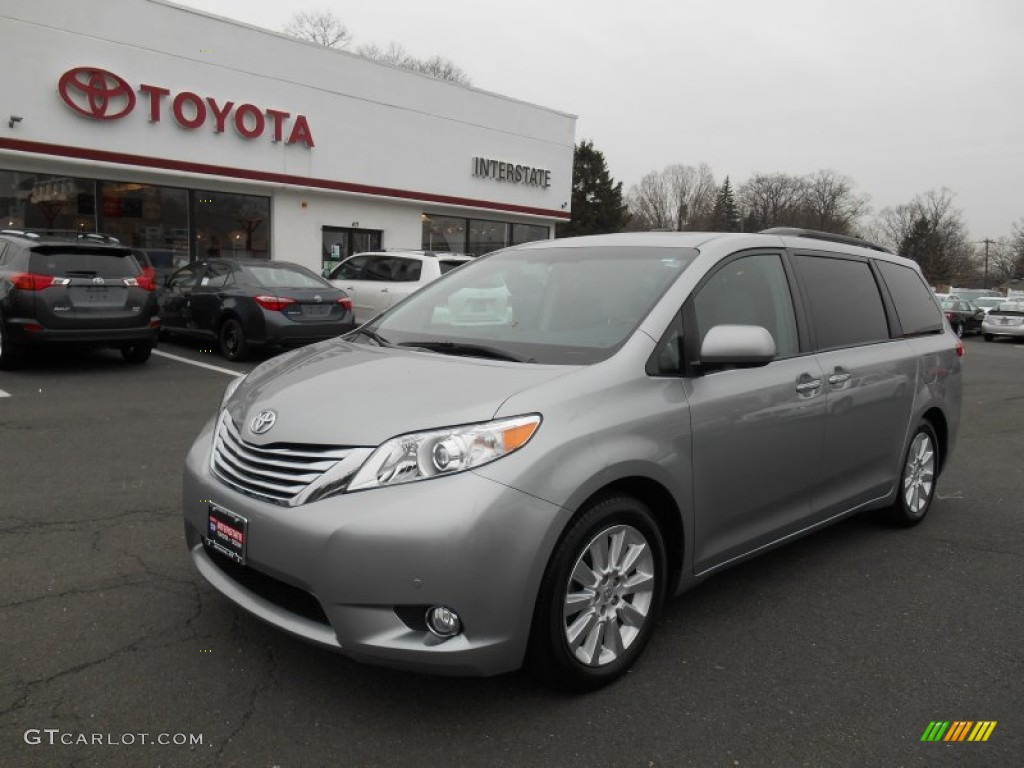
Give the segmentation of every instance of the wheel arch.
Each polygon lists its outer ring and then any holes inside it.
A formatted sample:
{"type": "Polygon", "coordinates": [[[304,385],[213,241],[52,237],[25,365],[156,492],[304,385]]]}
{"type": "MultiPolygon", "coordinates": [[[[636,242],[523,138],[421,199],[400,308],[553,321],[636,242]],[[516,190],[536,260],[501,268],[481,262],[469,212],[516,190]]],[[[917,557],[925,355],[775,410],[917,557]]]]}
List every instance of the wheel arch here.
{"type": "Polygon", "coordinates": [[[611,495],[623,495],[633,497],[645,504],[651,511],[658,525],[664,543],[667,569],[666,598],[675,594],[681,579],[686,558],[686,533],[684,528],[682,512],[674,497],[667,487],[653,478],[640,475],[627,475],[612,480],[591,491],[575,508],[574,512],[564,525],[558,538],[559,542],[578,518],[599,498],[611,495]]]}
{"type": "Polygon", "coordinates": [[[939,453],[938,462],[938,474],[941,474],[945,466],[949,442],[949,425],[945,415],[941,409],[937,407],[932,407],[925,412],[922,416],[922,420],[928,423],[932,428],[935,433],[938,444],[939,453]]]}

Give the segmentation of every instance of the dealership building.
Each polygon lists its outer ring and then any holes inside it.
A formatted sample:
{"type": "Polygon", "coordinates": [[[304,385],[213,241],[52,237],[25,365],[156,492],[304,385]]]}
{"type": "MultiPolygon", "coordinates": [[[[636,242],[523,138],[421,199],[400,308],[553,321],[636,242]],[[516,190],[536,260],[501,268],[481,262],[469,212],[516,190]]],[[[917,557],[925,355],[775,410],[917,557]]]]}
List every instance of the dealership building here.
{"type": "Polygon", "coordinates": [[[510,244],[553,237],[555,224],[569,219],[575,116],[426,76],[158,0],[106,0],[98,4],[52,0],[5,0],[0,9],[0,59],[9,73],[0,114],[0,229],[53,229],[108,233],[150,254],[155,264],[170,267],[215,255],[289,260],[316,270],[360,250],[404,248],[482,254],[510,244]]]}

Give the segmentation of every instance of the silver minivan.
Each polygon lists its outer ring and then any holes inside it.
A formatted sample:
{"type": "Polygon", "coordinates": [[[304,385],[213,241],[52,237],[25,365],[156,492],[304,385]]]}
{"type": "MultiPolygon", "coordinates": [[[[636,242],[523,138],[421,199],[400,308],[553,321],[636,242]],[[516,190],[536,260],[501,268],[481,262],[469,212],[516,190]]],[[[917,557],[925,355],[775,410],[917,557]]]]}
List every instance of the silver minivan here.
{"type": "Polygon", "coordinates": [[[789,229],[756,234],[642,233],[541,241],[494,252],[442,277],[348,336],[273,358],[232,384],[186,458],[183,501],[187,544],[196,567],[215,588],[248,612],[299,637],[365,661],[436,673],[492,675],[530,664],[546,678],[579,691],[615,680],[637,659],[653,631],[662,602],[723,568],[857,512],[873,510],[893,524],[911,526],[925,518],[959,430],[962,350],[915,263],[854,239],[789,229]]]}

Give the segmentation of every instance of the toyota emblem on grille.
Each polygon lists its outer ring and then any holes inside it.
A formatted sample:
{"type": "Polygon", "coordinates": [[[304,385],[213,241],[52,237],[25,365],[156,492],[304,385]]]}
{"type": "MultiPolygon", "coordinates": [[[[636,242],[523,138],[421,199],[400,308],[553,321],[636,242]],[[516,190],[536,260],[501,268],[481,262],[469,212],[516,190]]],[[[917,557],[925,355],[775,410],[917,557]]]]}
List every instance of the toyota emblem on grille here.
{"type": "Polygon", "coordinates": [[[92,281],[94,285],[104,285],[105,283],[104,278],[100,277],[94,277],[92,281]]]}
{"type": "Polygon", "coordinates": [[[268,410],[260,413],[251,421],[250,428],[253,434],[261,435],[267,432],[273,427],[276,422],[277,414],[272,410],[268,410]]]}
{"type": "Polygon", "coordinates": [[[317,304],[322,302],[322,298],[320,295],[315,295],[314,298],[317,304]]]}

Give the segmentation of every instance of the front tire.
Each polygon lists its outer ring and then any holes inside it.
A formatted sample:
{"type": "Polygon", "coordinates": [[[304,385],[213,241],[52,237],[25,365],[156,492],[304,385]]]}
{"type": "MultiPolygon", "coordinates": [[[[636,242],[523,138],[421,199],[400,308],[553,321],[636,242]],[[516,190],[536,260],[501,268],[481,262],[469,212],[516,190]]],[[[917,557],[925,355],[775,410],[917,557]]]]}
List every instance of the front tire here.
{"type": "Polygon", "coordinates": [[[529,663],[546,683],[580,692],[598,689],[623,675],[641,654],[652,633],[665,595],[667,573],[664,543],[657,523],[647,505],[630,496],[612,495],[594,500],[568,529],[550,559],[542,581],[531,633],[529,663]]]}
{"type": "Polygon", "coordinates": [[[219,342],[222,355],[229,361],[239,361],[244,359],[248,353],[248,344],[241,324],[236,318],[228,318],[222,324],[219,334],[219,342]]]}
{"type": "Polygon", "coordinates": [[[962,338],[964,334],[965,327],[963,322],[957,322],[954,326],[954,332],[958,338],[962,338]]]}
{"type": "Polygon", "coordinates": [[[901,527],[909,527],[919,524],[927,515],[934,497],[941,459],[937,440],[933,427],[927,422],[922,421],[914,432],[905,456],[900,476],[897,498],[891,507],[881,511],[880,515],[885,522],[901,527]]]}

